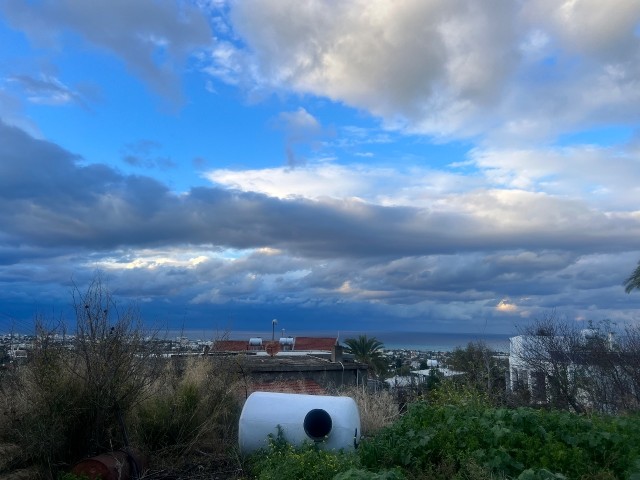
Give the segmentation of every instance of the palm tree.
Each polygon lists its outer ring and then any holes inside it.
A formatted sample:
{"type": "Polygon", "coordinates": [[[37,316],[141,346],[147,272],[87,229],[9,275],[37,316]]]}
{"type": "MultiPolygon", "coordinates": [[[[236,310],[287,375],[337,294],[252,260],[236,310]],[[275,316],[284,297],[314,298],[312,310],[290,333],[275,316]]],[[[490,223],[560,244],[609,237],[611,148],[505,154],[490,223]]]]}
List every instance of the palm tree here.
{"type": "Polygon", "coordinates": [[[631,275],[624,281],[625,289],[626,293],[630,293],[633,289],[640,289],[640,262],[639,260],[638,265],[631,275]]]}
{"type": "Polygon", "coordinates": [[[382,354],[383,343],[378,340],[374,337],[368,337],[365,335],[361,335],[357,338],[350,338],[345,340],[348,353],[352,353],[357,361],[361,362],[368,365],[370,371],[374,376],[379,377],[385,374],[387,370],[387,364],[385,359],[382,354]]]}

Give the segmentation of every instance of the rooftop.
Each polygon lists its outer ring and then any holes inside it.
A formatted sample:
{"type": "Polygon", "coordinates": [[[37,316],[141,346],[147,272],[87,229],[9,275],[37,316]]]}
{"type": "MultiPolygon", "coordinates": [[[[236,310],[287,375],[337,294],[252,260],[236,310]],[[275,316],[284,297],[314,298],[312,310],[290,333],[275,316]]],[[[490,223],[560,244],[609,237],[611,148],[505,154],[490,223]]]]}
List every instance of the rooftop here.
{"type": "Polygon", "coordinates": [[[338,344],[338,337],[286,337],[274,341],[257,338],[242,340],[216,340],[213,344],[212,350],[215,352],[240,352],[253,351],[257,352],[264,351],[274,354],[278,352],[305,352],[309,351],[320,352],[331,352],[334,346],[338,344]]]}

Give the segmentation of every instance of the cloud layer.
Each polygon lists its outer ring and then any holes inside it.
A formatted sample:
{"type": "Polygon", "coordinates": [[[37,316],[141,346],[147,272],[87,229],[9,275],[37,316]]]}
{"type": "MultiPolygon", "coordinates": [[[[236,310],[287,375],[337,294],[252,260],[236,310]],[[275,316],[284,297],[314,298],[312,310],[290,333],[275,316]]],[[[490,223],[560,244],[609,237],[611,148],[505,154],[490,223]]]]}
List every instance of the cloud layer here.
{"type": "MultiPolygon", "coordinates": [[[[358,170],[316,167],[303,170],[262,172],[262,180],[280,192],[263,189],[248,171],[234,177],[228,172],[211,172],[220,185],[177,194],[149,177],[125,175],[102,165],[85,164],[82,159],[49,142],[37,140],[17,128],[1,124],[0,129],[2,255],[1,281],[6,284],[33,274],[37,264],[56,265],[55,281],[68,282],[75,272],[65,264],[70,259],[86,273],[100,268],[117,278],[118,289],[131,297],[158,301],[170,295],[192,305],[294,305],[299,308],[332,307],[343,302],[368,308],[375,303],[378,317],[392,314],[406,317],[410,325],[422,316],[468,322],[468,327],[492,317],[503,330],[516,317],[534,315],[541,309],[567,303],[577,312],[607,312],[607,296],[623,297],[620,281],[634,258],[617,252],[635,250],[640,232],[639,212],[599,212],[583,202],[520,190],[492,189],[457,192],[434,188],[427,172],[410,186],[415,205],[383,205],[375,199],[337,195],[331,176],[345,180],[339,191],[371,191],[391,199],[403,179],[393,182],[387,170],[386,193],[375,190],[381,173],[361,166],[358,170]],[[323,181],[316,181],[317,194],[312,199],[291,187],[313,182],[321,174],[323,181]],[[295,176],[290,185],[285,179],[289,173],[295,176]]],[[[617,311],[620,320],[630,320],[633,313],[617,311]]]]}

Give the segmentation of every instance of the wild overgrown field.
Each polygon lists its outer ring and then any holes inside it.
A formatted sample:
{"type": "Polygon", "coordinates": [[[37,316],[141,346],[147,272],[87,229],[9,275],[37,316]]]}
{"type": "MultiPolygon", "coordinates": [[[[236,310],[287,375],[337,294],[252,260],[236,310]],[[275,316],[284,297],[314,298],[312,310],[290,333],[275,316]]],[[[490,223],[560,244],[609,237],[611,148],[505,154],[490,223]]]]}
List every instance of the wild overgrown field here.
{"type": "MultiPolygon", "coordinates": [[[[78,460],[132,445],[148,459],[147,478],[211,478],[215,472],[216,478],[247,478],[251,476],[238,452],[237,435],[239,417],[244,400],[251,389],[251,378],[246,372],[243,357],[201,356],[165,358],[156,348],[158,335],[144,330],[137,309],[118,307],[105,287],[97,280],[84,292],[74,291],[75,328],[69,333],[63,323],[36,319],[37,340],[25,364],[0,370],[0,476],[19,473],[18,478],[61,478],[78,460]],[[72,345],[57,340],[72,333],[72,345]]],[[[371,395],[361,390],[353,389],[331,392],[351,396],[359,402],[364,430],[369,432],[388,424],[397,417],[397,409],[390,394],[371,395]]]]}
{"type": "Polygon", "coordinates": [[[472,388],[445,382],[426,397],[412,402],[405,413],[390,425],[377,431],[363,440],[356,452],[352,454],[325,452],[310,445],[300,448],[293,447],[277,436],[271,439],[269,449],[249,460],[249,470],[257,478],[264,480],[288,478],[315,480],[420,479],[512,479],[527,480],[566,479],[587,480],[640,479],[640,418],[638,414],[620,416],[580,415],[564,411],[544,410],[523,407],[503,408],[491,405],[487,396],[472,388]]]}
{"type": "Polygon", "coordinates": [[[283,436],[274,435],[268,448],[245,459],[237,451],[237,427],[242,404],[252,386],[242,364],[242,357],[191,357],[171,360],[158,355],[142,327],[135,309],[117,309],[107,291],[97,281],[85,293],[75,293],[76,325],[73,349],[54,341],[53,333],[65,333],[62,322],[47,328],[42,320],[37,322],[38,341],[26,365],[0,371],[0,478],[44,478],[72,480],[68,473],[72,465],[85,457],[116,450],[130,443],[147,456],[149,469],[143,474],[147,479],[174,478],[354,480],[359,479],[557,479],[596,480],[623,479],[640,480],[640,417],[637,413],[612,416],[526,408],[504,408],[493,394],[478,387],[487,382],[440,380],[409,402],[406,412],[400,415],[396,399],[387,391],[372,393],[359,388],[331,392],[354,397],[359,406],[364,436],[357,451],[349,453],[325,451],[313,444],[293,448],[283,436]]]}

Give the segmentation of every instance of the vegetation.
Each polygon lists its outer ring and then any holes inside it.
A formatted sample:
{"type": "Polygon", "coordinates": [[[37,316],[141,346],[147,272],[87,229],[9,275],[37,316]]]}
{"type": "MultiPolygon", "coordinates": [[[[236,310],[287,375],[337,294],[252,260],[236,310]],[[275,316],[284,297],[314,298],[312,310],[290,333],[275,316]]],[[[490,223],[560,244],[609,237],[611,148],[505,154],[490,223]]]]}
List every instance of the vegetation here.
{"type": "Polygon", "coordinates": [[[630,326],[614,335],[614,326],[608,322],[590,323],[586,326],[564,320],[552,313],[534,322],[523,331],[525,338],[518,350],[516,357],[528,370],[533,378],[515,378],[516,382],[533,383],[533,400],[537,403],[585,414],[594,410],[603,413],[612,413],[638,410],[640,406],[640,326],[630,326]]]}
{"type": "Polygon", "coordinates": [[[636,289],[640,290],[640,262],[639,260],[638,265],[628,278],[624,282],[625,290],[627,294],[636,289]]]}
{"type": "Polygon", "coordinates": [[[69,349],[57,339],[68,335],[63,321],[50,326],[40,317],[36,323],[37,340],[29,362],[5,377],[3,389],[7,393],[2,406],[5,413],[5,440],[18,445],[23,453],[24,460],[39,465],[43,471],[55,473],[61,466],[85,456],[112,449],[113,445],[122,446],[127,442],[126,434],[122,427],[124,417],[147,396],[151,381],[157,376],[158,358],[148,347],[136,308],[119,308],[97,278],[84,293],[76,289],[73,295],[76,318],[75,338],[73,348],[69,349]]]}
{"type": "Polygon", "coordinates": [[[430,405],[422,401],[412,405],[407,414],[392,426],[362,444],[359,453],[362,465],[370,469],[400,467],[410,476],[416,478],[454,478],[463,474],[468,465],[475,465],[493,474],[515,478],[525,478],[532,473],[544,471],[574,479],[630,478],[634,475],[640,475],[640,417],[583,417],[566,412],[536,410],[528,408],[509,409],[468,405],[430,405]]]}
{"type": "MultiPolygon", "coordinates": [[[[130,442],[151,456],[154,469],[150,478],[212,478],[212,470],[195,470],[205,462],[227,470],[223,478],[373,480],[517,479],[522,480],[565,479],[587,480],[640,479],[640,349],[640,328],[629,327],[613,341],[608,323],[593,324],[584,332],[552,315],[534,323],[524,333],[534,339],[522,352],[522,359],[544,374],[549,390],[544,403],[540,397],[524,398],[542,408],[506,408],[503,393],[505,368],[485,344],[474,342],[452,352],[449,366],[466,374],[453,378],[435,377],[411,400],[405,413],[400,416],[400,398],[387,391],[371,392],[359,386],[334,392],[355,398],[360,411],[364,437],[355,453],[324,451],[319,444],[289,445],[281,433],[271,438],[268,448],[245,459],[237,455],[237,428],[244,383],[241,357],[197,357],[161,358],[145,336],[136,308],[120,308],[98,279],[84,292],[74,291],[76,321],[73,349],[55,339],[68,334],[62,321],[48,327],[40,318],[37,323],[37,342],[28,363],[20,368],[3,370],[0,379],[0,474],[36,464],[40,478],[75,478],[67,472],[72,464],[85,456],[117,449],[130,442]]],[[[363,336],[344,342],[357,359],[368,364],[376,376],[384,375],[386,363],[382,354],[382,343],[373,337],[363,336]]]]}
{"type": "Polygon", "coordinates": [[[353,354],[356,360],[368,365],[370,373],[376,377],[381,377],[385,375],[387,371],[387,363],[382,354],[383,343],[378,340],[374,337],[369,337],[366,335],[361,335],[356,338],[350,338],[345,340],[345,344],[347,348],[347,352],[353,354]]]}
{"type": "Polygon", "coordinates": [[[269,440],[269,447],[264,451],[260,452],[252,457],[249,463],[251,472],[260,480],[276,480],[287,479],[310,480],[331,480],[336,475],[358,465],[357,455],[341,452],[323,451],[310,443],[297,448],[287,443],[280,429],[277,436],[272,436],[269,440]]]}
{"type": "Polygon", "coordinates": [[[131,416],[132,434],[135,444],[145,451],[154,453],[159,457],[174,459],[198,450],[219,454],[224,454],[225,445],[236,445],[237,422],[240,414],[240,407],[236,392],[240,390],[235,359],[193,357],[177,358],[166,365],[165,369],[152,385],[152,394],[133,411],[131,416]]]}
{"type": "Polygon", "coordinates": [[[500,360],[496,358],[491,348],[485,343],[481,341],[469,342],[465,348],[459,347],[454,350],[451,355],[449,361],[449,365],[454,371],[464,372],[464,377],[460,379],[464,384],[485,393],[497,403],[501,402],[504,396],[506,390],[505,375],[508,367],[505,359],[500,360]]]}
{"type": "Polygon", "coordinates": [[[337,395],[348,396],[354,399],[358,407],[360,415],[362,434],[366,436],[372,435],[383,428],[390,425],[399,418],[399,406],[396,399],[392,393],[387,390],[372,392],[360,387],[348,387],[340,389],[336,393],[337,395]]]}
{"type": "Polygon", "coordinates": [[[194,451],[213,453],[222,450],[224,445],[234,444],[239,408],[237,398],[233,395],[236,369],[218,362],[199,359],[176,363],[162,358],[154,349],[155,342],[144,332],[136,308],[119,308],[98,278],[84,292],[74,290],[75,324],[73,348],[68,348],[69,342],[58,341],[68,334],[63,321],[49,327],[41,318],[37,322],[37,340],[28,362],[19,368],[4,370],[0,384],[0,452],[7,452],[0,466],[0,473],[35,464],[44,478],[54,478],[82,458],[122,448],[129,443],[155,455],[155,465],[163,465],[162,459],[170,456],[173,463],[184,455],[194,451]]]}
{"type": "Polygon", "coordinates": [[[266,479],[285,478],[328,479],[500,479],[515,478],[523,480],[561,479],[604,480],[640,478],[640,416],[583,416],[568,412],[539,410],[524,407],[512,409],[492,407],[489,398],[472,387],[461,387],[452,382],[427,401],[418,401],[409,406],[408,412],[391,425],[364,439],[356,453],[326,452],[311,444],[293,448],[280,436],[273,438],[268,449],[254,455],[249,463],[248,472],[252,478],[266,479]]]}

